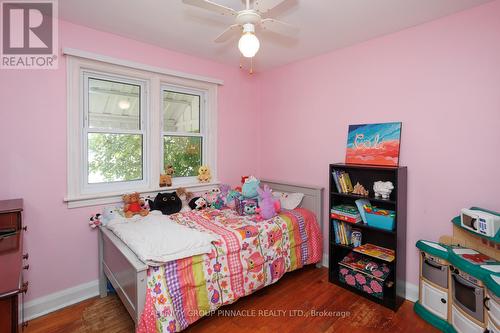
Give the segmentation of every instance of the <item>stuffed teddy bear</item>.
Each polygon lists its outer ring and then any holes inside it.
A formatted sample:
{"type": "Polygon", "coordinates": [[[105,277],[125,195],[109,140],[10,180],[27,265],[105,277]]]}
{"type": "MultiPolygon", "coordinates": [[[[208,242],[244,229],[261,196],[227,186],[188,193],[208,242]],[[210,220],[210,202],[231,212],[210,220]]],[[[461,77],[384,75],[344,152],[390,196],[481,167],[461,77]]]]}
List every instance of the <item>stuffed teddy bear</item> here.
{"type": "Polygon", "coordinates": [[[197,179],[198,177],[199,182],[206,183],[210,182],[211,180],[211,175],[210,170],[208,166],[200,166],[198,172],[199,173],[197,179]]]}
{"type": "Polygon", "coordinates": [[[160,193],[155,197],[154,201],[149,200],[149,205],[151,210],[156,210],[161,211],[163,215],[169,215],[180,212],[182,208],[182,202],[176,192],[172,192],[170,193],[160,193]]]}
{"type": "Polygon", "coordinates": [[[201,197],[193,197],[189,203],[189,207],[193,210],[203,210],[201,209],[207,208],[208,205],[205,199],[201,197]]]}
{"type": "Polygon", "coordinates": [[[144,200],[140,198],[140,194],[137,192],[132,193],[121,196],[124,203],[123,211],[126,218],[130,218],[138,213],[140,216],[147,216],[150,212],[144,208],[144,200]]]}
{"type": "Polygon", "coordinates": [[[165,169],[165,173],[160,175],[160,182],[159,186],[162,187],[168,186],[168,187],[172,186],[172,178],[175,171],[172,165],[167,165],[167,168],[165,169]]]}
{"type": "Polygon", "coordinates": [[[182,203],[182,205],[181,212],[190,211],[191,209],[189,206],[189,202],[193,196],[193,193],[190,192],[186,189],[182,187],[181,187],[176,190],[176,192],[177,196],[181,199],[182,203]]]}

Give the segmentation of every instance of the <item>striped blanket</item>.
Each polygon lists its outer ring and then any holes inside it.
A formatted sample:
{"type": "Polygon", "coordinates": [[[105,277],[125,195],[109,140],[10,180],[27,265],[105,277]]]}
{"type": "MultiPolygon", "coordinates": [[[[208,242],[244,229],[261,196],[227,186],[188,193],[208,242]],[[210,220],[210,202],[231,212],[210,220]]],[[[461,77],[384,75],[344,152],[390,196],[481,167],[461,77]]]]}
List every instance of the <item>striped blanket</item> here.
{"type": "Polygon", "coordinates": [[[272,219],[260,221],[248,216],[239,216],[235,211],[227,209],[221,210],[208,209],[201,211],[192,211],[169,216],[176,222],[197,230],[210,233],[218,238],[210,253],[169,262],[162,266],[148,268],[147,300],[136,332],[179,332],[200,318],[224,305],[232,303],[238,299],[275,282],[287,272],[300,268],[305,265],[320,262],[322,255],[322,243],[320,230],[313,213],[304,209],[285,211],[272,219]]]}

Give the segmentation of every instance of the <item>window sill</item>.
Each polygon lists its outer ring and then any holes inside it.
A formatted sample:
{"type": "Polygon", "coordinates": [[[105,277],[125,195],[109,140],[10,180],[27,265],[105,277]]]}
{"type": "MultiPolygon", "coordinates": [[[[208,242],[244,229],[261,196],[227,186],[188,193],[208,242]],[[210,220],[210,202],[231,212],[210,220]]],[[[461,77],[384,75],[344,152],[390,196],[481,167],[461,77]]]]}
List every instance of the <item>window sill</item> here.
{"type": "MultiPolygon", "coordinates": [[[[122,194],[127,192],[110,192],[108,193],[104,193],[74,197],[68,197],[64,198],[64,202],[66,202],[69,208],[73,208],[122,203],[122,194]]],[[[209,183],[203,183],[187,184],[168,187],[160,187],[153,189],[142,189],[144,190],[137,189],[137,192],[141,193],[141,196],[146,197],[154,197],[159,192],[168,192],[175,191],[178,187],[183,187],[190,190],[192,192],[203,192],[221,184],[219,181],[213,181],[209,183]]]]}

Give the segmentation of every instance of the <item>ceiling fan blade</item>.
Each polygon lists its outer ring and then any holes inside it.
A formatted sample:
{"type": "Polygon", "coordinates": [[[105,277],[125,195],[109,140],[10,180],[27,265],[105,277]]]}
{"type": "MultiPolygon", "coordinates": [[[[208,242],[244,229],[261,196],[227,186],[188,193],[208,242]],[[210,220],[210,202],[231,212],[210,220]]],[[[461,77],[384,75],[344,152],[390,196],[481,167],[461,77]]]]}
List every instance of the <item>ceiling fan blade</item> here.
{"type": "Polygon", "coordinates": [[[224,42],[241,33],[241,26],[237,24],[234,24],[229,27],[217,37],[214,41],[218,43],[224,42]]]}
{"type": "Polygon", "coordinates": [[[257,10],[261,13],[263,14],[271,10],[286,0],[255,0],[254,6],[255,10],[257,10]]]}
{"type": "Polygon", "coordinates": [[[261,20],[261,25],[260,23],[262,29],[286,35],[293,36],[297,34],[300,30],[300,29],[294,26],[284,22],[274,19],[270,18],[266,18],[266,19],[261,20]]]}
{"type": "Polygon", "coordinates": [[[183,0],[183,3],[189,5],[197,7],[211,11],[225,16],[236,16],[237,12],[231,8],[222,5],[206,0],[183,0]]]}

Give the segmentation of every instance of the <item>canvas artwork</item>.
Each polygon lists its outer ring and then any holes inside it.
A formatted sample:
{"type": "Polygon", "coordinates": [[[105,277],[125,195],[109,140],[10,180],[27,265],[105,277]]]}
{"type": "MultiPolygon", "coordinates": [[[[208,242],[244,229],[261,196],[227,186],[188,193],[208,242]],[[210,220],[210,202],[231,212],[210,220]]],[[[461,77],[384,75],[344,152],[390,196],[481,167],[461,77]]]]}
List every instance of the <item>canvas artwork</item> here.
{"type": "Polygon", "coordinates": [[[400,139],[401,135],[401,122],[394,122],[392,123],[369,124],[353,125],[349,125],[346,155],[346,163],[355,164],[361,164],[387,166],[399,166],[400,139]]]}

